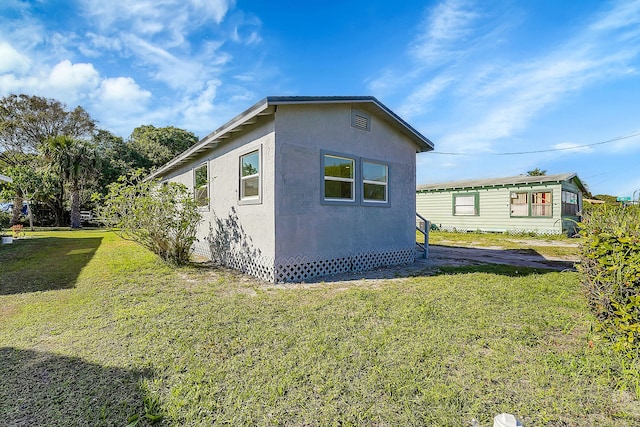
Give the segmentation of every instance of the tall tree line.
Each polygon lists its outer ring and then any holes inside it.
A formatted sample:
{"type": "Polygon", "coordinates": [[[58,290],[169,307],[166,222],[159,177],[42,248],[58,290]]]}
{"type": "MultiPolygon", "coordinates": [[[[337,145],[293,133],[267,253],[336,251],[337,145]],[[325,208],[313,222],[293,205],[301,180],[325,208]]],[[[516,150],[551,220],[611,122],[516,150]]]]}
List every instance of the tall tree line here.
{"type": "Polygon", "coordinates": [[[12,201],[14,208],[11,219],[12,225],[21,221],[21,209],[26,200],[29,211],[33,203],[44,206],[51,212],[54,226],[70,225],[75,228],[80,226],[80,207],[90,207],[90,195],[95,192],[104,194],[108,185],[120,176],[141,168],[149,171],[163,164],[198,141],[197,137],[191,132],[171,126],[158,128],[151,125],[138,126],[127,140],[97,126],[95,121],[80,105],[71,110],[58,100],[23,94],[13,94],[0,99],[0,173],[12,177],[13,183],[0,185],[0,200],[12,201]]]}

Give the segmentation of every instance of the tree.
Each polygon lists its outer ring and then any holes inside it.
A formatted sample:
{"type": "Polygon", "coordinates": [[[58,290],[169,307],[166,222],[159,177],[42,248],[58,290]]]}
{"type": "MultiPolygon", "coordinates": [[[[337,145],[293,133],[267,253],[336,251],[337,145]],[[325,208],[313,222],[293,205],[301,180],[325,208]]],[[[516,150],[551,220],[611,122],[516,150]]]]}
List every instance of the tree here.
{"type": "MultiPolygon", "coordinates": [[[[2,171],[13,178],[13,182],[5,186],[5,190],[0,193],[8,198],[13,198],[15,194],[21,193],[27,206],[27,213],[31,230],[33,231],[33,220],[32,203],[37,200],[41,200],[46,203],[51,197],[52,191],[55,185],[55,178],[46,168],[42,167],[42,158],[35,155],[31,155],[31,161],[28,163],[7,167],[2,171]]],[[[14,224],[18,222],[15,217],[15,205],[14,207],[14,224]]],[[[21,204],[18,209],[19,214],[22,207],[21,204]]]]}
{"type": "Polygon", "coordinates": [[[137,155],[136,160],[139,166],[149,170],[155,168],[164,164],[180,153],[184,151],[193,145],[198,142],[198,138],[191,132],[171,126],[161,128],[157,128],[151,125],[143,125],[134,129],[129,139],[132,149],[137,155]]]}
{"type": "Polygon", "coordinates": [[[70,184],[71,200],[71,228],[81,228],[80,211],[80,193],[81,185],[85,183],[90,176],[95,174],[97,170],[98,160],[94,147],[88,142],[74,139],[66,136],[59,136],[48,140],[45,149],[45,154],[51,163],[52,169],[56,171],[62,179],[62,189],[65,183],[70,184]]]}
{"type": "Polygon", "coordinates": [[[176,265],[183,265],[189,262],[191,247],[196,240],[197,227],[202,220],[198,207],[191,194],[184,185],[173,182],[162,184],[157,180],[143,181],[144,170],[140,169],[126,176],[122,176],[117,182],[110,184],[108,194],[103,197],[96,195],[101,204],[98,210],[99,220],[118,233],[121,237],[138,243],[160,256],[163,261],[176,265]]]}
{"type": "MultiPolygon", "coordinates": [[[[13,94],[0,99],[0,158],[7,166],[14,166],[25,165],[25,155],[42,152],[45,144],[49,139],[64,135],[71,138],[82,139],[89,139],[95,130],[95,123],[84,109],[79,106],[69,112],[65,105],[57,100],[23,94],[17,95],[13,94]]],[[[52,201],[58,226],[64,216],[63,193],[63,186],[61,183],[58,197],[52,201]]],[[[14,206],[22,207],[24,196],[20,187],[15,187],[14,206]]],[[[15,224],[18,219],[15,214],[11,222],[15,224]]]]}
{"type": "Polygon", "coordinates": [[[78,105],[73,111],[67,111],[65,105],[57,100],[34,96],[13,94],[0,99],[0,147],[6,156],[5,161],[11,165],[21,161],[16,156],[27,153],[36,153],[48,139],[58,136],[65,135],[74,138],[90,138],[95,129],[95,123],[84,109],[78,105]]]}
{"type": "Polygon", "coordinates": [[[95,191],[104,195],[107,191],[107,186],[112,183],[117,181],[120,176],[126,175],[132,171],[140,167],[137,154],[128,143],[124,141],[122,137],[117,136],[106,130],[99,129],[95,134],[92,140],[96,148],[97,154],[101,161],[100,168],[100,172],[98,176],[95,191]]]}
{"type": "Polygon", "coordinates": [[[527,175],[530,176],[546,176],[546,170],[542,170],[538,168],[535,168],[535,169],[528,171],[527,170],[527,175]]]}

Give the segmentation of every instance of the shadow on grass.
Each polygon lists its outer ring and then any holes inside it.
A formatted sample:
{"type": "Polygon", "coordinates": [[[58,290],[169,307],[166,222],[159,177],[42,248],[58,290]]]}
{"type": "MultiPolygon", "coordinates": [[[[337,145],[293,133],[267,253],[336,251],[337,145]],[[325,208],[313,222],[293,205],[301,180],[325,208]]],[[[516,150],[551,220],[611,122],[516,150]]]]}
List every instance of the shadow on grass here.
{"type": "Polygon", "coordinates": [[[86,362],[78,358],[0,346],[0,375],[2,382],[0,389],[0,417],[3,425],[29,426],[36,425],[90,425],[94,426],[119,425],[124,426],[137,418],[144,422],[145,405],[150,399],[141,388],[142,380],[150,377],[153,373],[102,366],[86,362]]]}
{"type": "Polygon", "coordinates": [[[430,245],[429,250],[429,262],[436,265],[447,266],[467,266],[502,265],[527,268],[532,269],[543,269],[557,271],[564,271],[566,270],[575,271],[574,261],[569,260],[549,259],[545,257],[535,250],[531,249],[508,249],[474,248],[450,246],[430,245]]]}
{"type": "Polygon", "coordinates": [[[472,248],[435,245],[429,245],[429,258],[425,259],[417,252],[414,264],[382,267],[367,271],[344,273],[331,276],[318,276],[305,281],[305,283],[314,283],[377,279],[391,279],[407,277],[426,277],[440,275],[475,273],[488,273],[514,277],[518,277],[535,274],[543,274],[561,271],[575,271],[573,261],[549,260],[534,250],[528,249],[508,249],[472,248]]]}
{"type": "Polygon", "coordinates": [[[6,295],[42,291],[73,288],[82,269],[91,259],[102,241],[102,237],[66,238],[45,237],[41,238],[15,239],[13,244],[0,246],[0,295],[6,295]]]}

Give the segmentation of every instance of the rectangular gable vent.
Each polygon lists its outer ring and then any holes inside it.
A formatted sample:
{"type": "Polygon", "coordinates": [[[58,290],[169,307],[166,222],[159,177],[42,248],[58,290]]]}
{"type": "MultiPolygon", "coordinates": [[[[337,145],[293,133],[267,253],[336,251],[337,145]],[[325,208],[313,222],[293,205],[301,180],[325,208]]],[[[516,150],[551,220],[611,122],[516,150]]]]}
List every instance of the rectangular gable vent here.
{"type": "Polygon", "coordinates": [[[370,129],[370,124],[371,120],[369,115],[360,111],[352,110],[351,119],[351,125],[356,128],[369,131],[370,129]]]}

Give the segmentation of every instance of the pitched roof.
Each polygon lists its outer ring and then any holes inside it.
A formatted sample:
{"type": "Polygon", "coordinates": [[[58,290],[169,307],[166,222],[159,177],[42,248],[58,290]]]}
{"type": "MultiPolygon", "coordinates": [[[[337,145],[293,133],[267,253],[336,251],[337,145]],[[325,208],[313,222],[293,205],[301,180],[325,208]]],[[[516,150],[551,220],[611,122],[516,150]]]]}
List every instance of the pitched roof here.
{"type": "Polygon", "coordinates": [[[370,96],[271,96],[263,99],[232,119],[168,162],[152,173],[147,179],[151,179],[161,176],[165,173],[178,167],[205,151],[213,148],[226,138],[248,126],[257,122],[258,116],[274,114],[277,105],[326,104],[359,104],[362,109],[380,116],[415,143],[420,152],[430,151],[434,149],[434,144],[374,97],[370,96]]]}
{"type": "Polygon", "coordinates": [[[575,173],[564,173],[561,174],[538,176],[521,175],[509,177],[468,180],[454,181],[421,185],[417,186],[417,191],[422,192],[444,190],[449,190],[492,187],[503,186],[510,186],[547,183],[558,183],[568,181],[574,179],[582,192],[587,192],[586,188],[575,173]]]}
{"type": "Polygon", "coordinates": [[[0,182],[9,182],[9,183],[13,182],[11,178],[7,176],[0,174],[0,182]]]}

